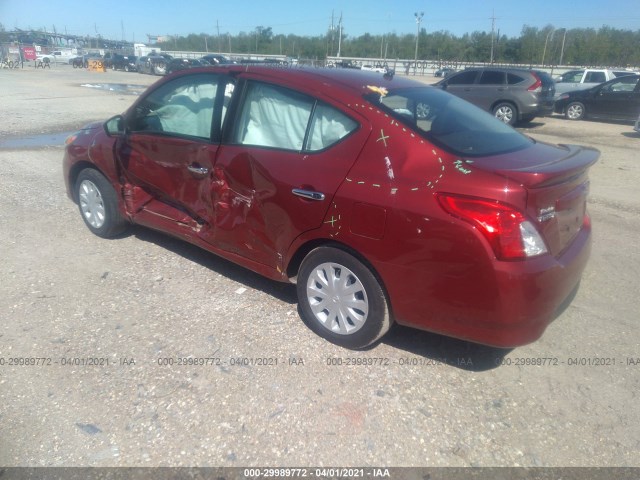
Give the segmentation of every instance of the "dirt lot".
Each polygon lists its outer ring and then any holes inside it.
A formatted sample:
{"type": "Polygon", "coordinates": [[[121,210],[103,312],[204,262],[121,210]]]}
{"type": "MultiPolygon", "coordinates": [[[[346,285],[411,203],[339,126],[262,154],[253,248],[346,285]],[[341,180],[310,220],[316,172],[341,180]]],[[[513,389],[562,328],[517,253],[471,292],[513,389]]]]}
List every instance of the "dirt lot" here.
{"type": "Polygon", "coordinates": [[[0,253],[0,466],[370,466],[640,466],[640,342],[637,298],[640,222],[640,138],[629,125],[567,121],[559,117],[541,119],[523,131],[542,141],[591,145],[602,151],[600,162],[592,169],[590,207],[595,231],[592,258],[574,302],[537,343],[510,351],[501,351],[399,327],[370,351],[354,353],[331,345],[312,334],[298,318],[294,286],[276,284],[188,245],[139,227],[123,238],[107,241],[91,235],[64,191],[61,167],[63,151],[58,135],[52,147],[8,141],[27,134],[60,133],[123,111],[135,98],[124,93],[80,86],[100,83],[148,85],[158,78],[130,73],[92,73],[59,66],[51,70],[0,71],[0,253]],[[221,357],[225,365],[168,365],[169,359],[221,357]],[[25,358],[51,359],[51,364],[25,365],[25,358]],[[382,359],[383,365],[362,366],[362,359],[382,359]]]}

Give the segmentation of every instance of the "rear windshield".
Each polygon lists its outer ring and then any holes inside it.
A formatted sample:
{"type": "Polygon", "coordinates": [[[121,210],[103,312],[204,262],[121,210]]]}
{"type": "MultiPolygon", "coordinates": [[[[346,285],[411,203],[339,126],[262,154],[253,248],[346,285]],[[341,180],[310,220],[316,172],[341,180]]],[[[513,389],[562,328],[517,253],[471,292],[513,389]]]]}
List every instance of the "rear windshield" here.
{"type": "Polygon", "coordinates": [[[521,150],[530,146],[533,141],[479,108],[461,99],[434,87],[427,86],[414,88],[391,90],[364,95],[367,100],[411,128],[434,144],[454,154],[465,157],[479,157],[496,155],[521,150]]]}

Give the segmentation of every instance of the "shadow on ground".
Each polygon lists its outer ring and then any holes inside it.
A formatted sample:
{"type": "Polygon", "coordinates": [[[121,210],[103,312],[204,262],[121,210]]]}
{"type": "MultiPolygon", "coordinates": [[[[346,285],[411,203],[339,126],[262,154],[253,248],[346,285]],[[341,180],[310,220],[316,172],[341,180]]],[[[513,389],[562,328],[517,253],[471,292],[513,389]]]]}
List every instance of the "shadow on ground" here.
{"type": "MultiPolygon", "coordinates": [[[[401,356],[408,365],[415,363],[426,366],[431,365],[445,364],[469,371],[479,372],[489,370],[501,365],[503,359],[511,350],[490,347],[397,325],[383,338],[382,343],[407,353],[406,358],[401,356]]],[[[261,291],[291,305],[298,304],[295,285],[273,281],[186,242],[146,228],[134,226],[125,235],[134,235],[137,239],[155,244],[204,267],[252,289],[261,291]]],[[[367,350],[374,349],[375,345],[367,350]]]]}

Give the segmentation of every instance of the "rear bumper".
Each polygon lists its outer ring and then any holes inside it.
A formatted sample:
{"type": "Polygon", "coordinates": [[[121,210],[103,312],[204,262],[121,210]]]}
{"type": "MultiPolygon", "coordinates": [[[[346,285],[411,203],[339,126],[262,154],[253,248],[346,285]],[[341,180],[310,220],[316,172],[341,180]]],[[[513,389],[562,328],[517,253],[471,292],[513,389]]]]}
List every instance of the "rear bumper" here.
{"type": "Polygon", "coordinates": [[[476,254],[475,263],[463,264],[468,259],[462,259],[455,272],[436,272],[434,277],[434,270],[408,268],[394,274],[404,282],[403,292],[412,292],[406,296],[391,290],[392,307],[397,322],[412,327],[487,345],[506,348],[516,347],[538,340],[546,328],[567,306],[575,293],[590,255],[591,243],[591,227],[585,226],[579,233],[569,248],[559,257],[545,255],[538,258],[516,262],[503,262],[495,260],[482,260],[476,254]]]}

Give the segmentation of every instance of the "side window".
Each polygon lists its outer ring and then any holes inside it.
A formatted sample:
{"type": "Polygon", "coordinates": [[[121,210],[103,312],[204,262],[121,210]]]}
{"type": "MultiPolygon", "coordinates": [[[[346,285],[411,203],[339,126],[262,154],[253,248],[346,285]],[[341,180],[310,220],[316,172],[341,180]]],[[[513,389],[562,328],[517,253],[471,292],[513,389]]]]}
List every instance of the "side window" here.
{"type": "Polygon", "coordinates": [[[579,83],[581,80],[583,75],[583,71],[571,71],[564,73],[559,81],[561,83],[579,83]]]}
{"type": "Polygon", "coordinates": [[[478,71],[466,71],[455,75],[448,78],[447,83],[449,85],[458,85],[473,84],[478,74],[478,71]]]}
{"type": "Polygon", "coordinates": [[[305,147],[305,151],[318,151],[329,147],[338,142],[349,134],[357,129],[358,123],[334,108],[318,102],[314,111],[309,136],[305,147]]]}
{"type": "Polygon", "coordinates": [[[478,83],[485,85],[501,85],[505,83],[505,73],[503,72],[489,70],[485,70],[482,74],[478,83]]]}
{"type": "Polygon", "coordinates": [[[247,86],[248,90],[245,97],[233,138],[234,142],[240,144],[279,148],[289,150],[302,151],[306,132],[314,105],[314,101],[311,97],[283,88],[251,81],[247,86]]]}
{"type": "Polygon", "coordinates": [[[588,72],[585,79],[585,83],[602,83],[606,81],[606,77],[604,72],[588,72]]]}
{"type": "Polygon", "coordinates": [[[214,114],[214,107],[218,88],[219,76],[203,74],[183,77],[164,85],[151,93],[138,105],[132,115],[128,120],[128,125],[132,132],[154,132],[170,135],[194,137],[207,140],[211,139],[214,114]]]}
{"type": "Polygon", "coordinates": [[[629,93],[633,92],[636,86],[640,80],[640,76],[634,76],[627,76],[623,77],[619,80],[608,85],[602,88],[602,92],[622,92],[629,93]]]}

